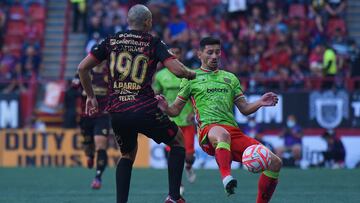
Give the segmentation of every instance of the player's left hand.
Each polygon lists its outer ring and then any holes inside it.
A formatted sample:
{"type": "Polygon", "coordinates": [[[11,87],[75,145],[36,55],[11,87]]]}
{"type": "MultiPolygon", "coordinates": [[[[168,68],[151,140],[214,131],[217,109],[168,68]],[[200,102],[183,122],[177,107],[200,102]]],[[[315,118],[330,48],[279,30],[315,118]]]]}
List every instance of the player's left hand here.
{"type": "Polygon", "coordinates": [[[187,78],[188,80],[192,80],[196,78],[196,72],[192,70],[189,70],[189,73],[187,78]]]}
{"type": "Polygon", "coordinates": [[[158,101],[158,107],[161,109],[159,110],[165,111],[168,107],[168,103],[163,95],[156,95],[155,97],[158,101]]]}
{"type": "Polygon", "coordinates": [[[262,106],[275,106],[278,102],[278,98],[276,94],[272,92],[267,92],[269,93],[265,93],[261,98],[261,102],[262,106]]]}
{"type": "Polygon", "coordinates": [[[85,113],[90,116],[98,112],[98,103],[96,97],[87,97],[86,102],[85,113]]]}

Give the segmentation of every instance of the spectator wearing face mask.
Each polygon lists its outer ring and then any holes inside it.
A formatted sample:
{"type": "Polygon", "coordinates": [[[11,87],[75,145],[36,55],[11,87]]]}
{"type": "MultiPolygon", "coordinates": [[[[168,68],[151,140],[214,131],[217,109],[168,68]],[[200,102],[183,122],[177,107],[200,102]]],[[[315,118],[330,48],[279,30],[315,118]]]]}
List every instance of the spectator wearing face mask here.
{"type": "Polygon", "coordinates": [[[301,126],[298,125],[296,121],[296,117],[293,115],[289,115],[287,118],[286,125],[279,135],[284,141],[284,145],[276,148],[275,151],[278,156],[283,158],[284,165],[293,166],[299,166],[300,160],[301,160],[302,148],[302,138],[303,134],[301,126]]]}

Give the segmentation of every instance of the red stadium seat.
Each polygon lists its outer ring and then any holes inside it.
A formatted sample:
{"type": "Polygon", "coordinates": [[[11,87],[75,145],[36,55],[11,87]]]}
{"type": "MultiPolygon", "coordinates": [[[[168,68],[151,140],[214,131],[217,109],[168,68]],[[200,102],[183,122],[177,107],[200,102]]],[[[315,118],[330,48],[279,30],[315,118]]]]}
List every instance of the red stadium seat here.
{"type": "Polygon", "coordinates": [[[25,22],[23,21],[16,21],[12,20],[8,22],[7,27],[7,33],[8,35],[23,36],[25,33],[25,22]]]}
{"type": "Polygon", "coordinates": [[[45,19],[46,14],[45,12],[45,8],[41,5],[36,3],[31,5],[30,4],[29,10],[29,14],[34,20],[39,21],[44,21],[45,19]]]}
{"type": "Polygon", "coordinates": [[[306,16],[306,11],[304,5],[300,4],[291,4],[289,10],[289,14],[288,14],[290,18],[298,17],[303,18],[307,17],[306,16]]]}
{"type": "Polygon", "coordinates": [[[25,10],[23,6],[19,5],[14,5],[10,7],[9,12],[9,19],[12,20],[21,20],[25,19],[25,10]]]}
{"type": "Polygon", "coordinates": [[[22,36],[6,35],[5,34],[4,40],[5,44],[22,44],[23,42],[23,38],[22,36]]]}
{"type": "Polygon", "coordinates": [[[333,36],[336,31],[337,30],[339,29],[342,35],[345,35],[346,33],[346,24],[344,20],[345,19],[339,18],[333,18],[329,19],[326,29],[327,35],[329,36],[333,36]]]}
{"type": "Polygon", "coordinates": [[[27,36],[29,40],[39,41],[40,42],[42,41],[44,37],[44,33],[45,29],[44,26],[44,22],[40,21],[37,21],[33,23],[33,26],[36,31],[36,35],[35,37],[31,35],[29,35],[27,36]]]}
{"type": "Polygon", "coordinates": [[[44,37],[44,35],[45,27],[44,22],[42,22],[38,21],[34,23],[34,25],[37,29],[38,31],[39,29],[39,36],[40,34],[39,39],[40,39],[44,37]]]}
{"type": "Polygon", "coordinates": [[[20,57],[22,52],[23,44],[23,38],[18,36],[14,36],[9,35],[5,36],[5,44],[9,49],[11,53],[17,57],[20,57]]]}
{"type": "Polygon", "coordinates": [[[186,13],[189,14],[190,17],[196,19],[194,18],[199,18],[197,17],[208,15],[208,10],[206,5],[202,4],[194,4],[196,5],[192,5],[188,7],[186,8],[188,8],[186,13]]]}

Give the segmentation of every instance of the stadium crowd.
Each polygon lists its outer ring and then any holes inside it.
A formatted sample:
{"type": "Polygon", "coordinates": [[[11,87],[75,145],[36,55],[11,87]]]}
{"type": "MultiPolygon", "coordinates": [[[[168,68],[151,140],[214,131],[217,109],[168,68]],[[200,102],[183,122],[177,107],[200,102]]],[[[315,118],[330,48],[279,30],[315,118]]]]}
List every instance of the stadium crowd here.
{"type": "MultiPolygon", "coordinates": [[[[127,25],[126,18],[128,8],[137,3],[147,4],[152,11],[154,16],[153,34],[161,37],[168,44],[178,43],[185,50],[183,56],[184,63],[188,66],[194,68],[199,66],[196,52],[199,39],[204,36],[211,35],[221,38],[223,51],[222,66],[240,77],[248,91],[262,91],[266,88],[285,90],[296,90],[304,88],[312,88],[319,78],[327,78],[331,84],[319,84],[325,88],[335,87],[343,89],[345,78],[360,76],[360,71],[355,68],[359,62],[359,49],[355,41],[348,37],[345,20],[347,1],[343,0],[334,1],[330,0],[230,0],[226,1],[216,0],[173,0],[169,1],[161,0],[83,0],[74,2],[78,5],[82,15],[76,14],[80,17],[85,17],[85,23],[80,24],[83,29],[78,29],[79,23],[73,23],[73,31],[82,31],[87,33],[88,41],[87,52],[90,47],[101,39],[115,32],[125,29],[127,25]]],[[[0,65],[0,78],[10,81],[14,81],[38,74],[41,67],[41,50],[44,33],[46,0],[3,0],[0,4],[0,65]],[[44,11],[40,12],[38,7],[44,11]]],[[[17,81],[5,87],[3,82],[1,90],[7,92],[14,90],[17,81]]],[[[23,85],[18,84],[20,90],[24,90],[23,85]]]]}
{"type": "Polygon", "coordinates": [[[26,91],[26,86],[24,82],[32,77],[38,77],[41,65],[41,50],[43,42],[45,27],[45,0],[4,0],[0,2],[0,82],[0,91],[7,93],[15,91],[26,91]]]}
{"type": "MultiPolygon", "coordinates": [[[[139,2],[146,3],[152,11],[154,16],[153,34],[161,37],[168,44],[178,43],[184,50],[183,60],[186,65],[193,68],[200,67],[196,52],[199,39],[204,36],[213,35],[221,38],[223,51],[222,66],[240,77],[248,91],[262,91],[266,88],[286,90],[298,90],[304,88],[311,88],[313,84],[308,83],[323,77],[325,82],[319,86],[327,89],[333,87],[344,88],[344,78],[360,75],[355,68],[358,61],[359,50],[356,42],[348,37],[345,22],[346,1],[304,0],[289,0],[285,1],[273,0],[232,0],[226,1],[214,0],[208,1],[204,0],[178,1],[149,0],[139,2]]],[[[96,42],[112,33],[125,29],[127,11],[129,6],[140,1],[112,0],[89,0],[87,35],[89,39],[87,50],[96,42]]]]}

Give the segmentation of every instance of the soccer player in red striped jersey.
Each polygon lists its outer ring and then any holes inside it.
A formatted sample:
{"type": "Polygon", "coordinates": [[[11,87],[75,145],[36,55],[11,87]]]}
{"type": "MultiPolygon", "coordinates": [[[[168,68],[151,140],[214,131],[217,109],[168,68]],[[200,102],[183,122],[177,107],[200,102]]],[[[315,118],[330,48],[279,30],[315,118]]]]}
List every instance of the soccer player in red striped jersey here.
{"type": "MultiPolygon", "coordinates": [[[[231,174],[231,161],[241,162],[243,153],[246,148],[252,145],[261,144],[254,139],[245,135],[238,127],[234,117],[233,111],[234,105],[246,116],[255,112],[260,108],[266,106],[273,106],[277,104],[278,98],[274,93],[266,93],[257,101],[252,103],[248,103],[245,98],[238,78],[232,73],[218,69],[221,52],[220,40],[212,37],[206,37],[200,41],[200,50],[198,54],[202,64],[200,68],[196,70],[197,76],[195,80],[189,80],[183,79],[180,88],[177,98],[173,104],[169,107],[166,101],[163,97],[159,97],[159,107],[167,114],[172,117],[178,115],[185,105],[187,100],[191,99],[198,123],[199,133],[199,143],[202,149],[211,156],[215,156],[220,172],[225,190],[228,195],[234,194],[234,191],[237,186],[237,181],[231,174]]],[[[271,152],[270,155],[271,162],[268,168],[261,174],[258,185],[258,190],[257,203],[265,203],[269,202],[277,184],[277,180],[282,163],[280,158],[271,152]]]]}
{"type": "Polygon", "coordinates": [[[100,189],[102,185],[102,181],[101,177],[107,165],[108,160],[107,151],[107,142],[110,129],[110,119],[109,114],[104,110],[107,104],[108,96],[108,92],[107,88],[108,84],[108,79],[106,67],[106,61],[105,61],[93,68],[90,72],[91,76],[91,80],[92,86],[94,90],[94,94],[97,99],[98,103],[98,111],[91,116],[85,113],[85,106],[87,97],[85,92],[80,83],[78,73],[73,81],[73,85],[78,88],[81,92],[82,99],[81,106],[82,111],[81,115],[80,124],[81,133],[84,138],[83,144],[85,153],[87,157],[87,168],[93,168],[95,154],[96,156],[96,174],[94,179],[91,184],[91,189],[100,189]]]}
{"type": "Polygon", "coordinates": [[[194,79],[196,76],[195,72],[188,69],[173,56],[168,50],[167,46],[160,39],[149,34],[152,26],[152,15],[150,11],[146,6],[138,4],[130,8],[127,19],[129,26],[129,30],[116,33],[116,34],[107,38],[94,47],[88,56],[86,56],[78,66],[81,82],[88,96],[86,104],[87,113],[91,114],[97,112],[97,101],[94,95],[88,72],[93,67],[104,60],[108,60],[109,92],[109,102],[106,109],[110,113],[112,126],[115,134],[115,138],[120,147],[122,155],[118,163],[116,172],[117,198],[117,203],[123,203],[128,201],[128,197],[132,168],[136,155],[138,146],[137,141],[138,132],[144,134],[158,143],[163,142],[171,147],[168,164],[169,194],[164,202],[186,202],[180,195],[179,192],[184,164],[185,152],[182,132],[174,122],[170,121],[168,117],[157,107],[158,102],[151,87],[153,78],[158,62],[162,62],[172,73],[181,78],[194,79]]]}

